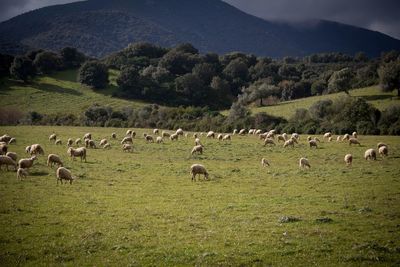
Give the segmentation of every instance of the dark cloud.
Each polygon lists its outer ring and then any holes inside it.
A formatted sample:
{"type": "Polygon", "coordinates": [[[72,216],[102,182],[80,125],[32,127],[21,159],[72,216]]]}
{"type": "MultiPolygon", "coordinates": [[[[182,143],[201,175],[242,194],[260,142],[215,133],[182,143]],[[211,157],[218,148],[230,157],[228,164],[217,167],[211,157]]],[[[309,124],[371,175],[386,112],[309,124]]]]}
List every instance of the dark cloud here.
{"type": "MultiPolygon", "coordinates": [[[[273,20],[286,20],[293,21],[313,19],[322,19],[331,20],[374,30],[379,31],[400,39],[400,21],[399,17],[400,9],[400,0],[223,0],[226,2],[233,5],[246,12],[262,18],[273,20]]],[[[46,6],[71,2],[76,2],[73,0],[0,0],[0,22],[27,11],[46,6]]]]}

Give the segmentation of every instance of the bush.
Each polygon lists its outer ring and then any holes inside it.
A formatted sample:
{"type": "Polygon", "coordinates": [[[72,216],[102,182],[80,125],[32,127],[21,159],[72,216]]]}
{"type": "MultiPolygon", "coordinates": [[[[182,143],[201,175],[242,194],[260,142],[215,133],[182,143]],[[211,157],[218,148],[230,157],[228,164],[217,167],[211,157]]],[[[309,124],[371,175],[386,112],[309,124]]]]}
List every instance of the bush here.
{"type": "Polygon", "coordinates": [[[78,81],[83,84],[87,85],[96,89],[105,88],[108,84],[108,70],[106,66],[106,65],[97,61],[88,61],[83,64],[79,70],[78,75],[78,81]]]}

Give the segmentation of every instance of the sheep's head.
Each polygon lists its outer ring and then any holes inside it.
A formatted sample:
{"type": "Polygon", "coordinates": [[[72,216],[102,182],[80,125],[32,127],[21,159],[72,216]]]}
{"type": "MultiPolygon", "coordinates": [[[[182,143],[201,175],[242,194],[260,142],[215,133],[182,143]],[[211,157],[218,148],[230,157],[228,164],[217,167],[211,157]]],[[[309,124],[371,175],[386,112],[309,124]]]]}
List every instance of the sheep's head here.
{"type": "Polygon", "coordinates": [[[30,159],[33,161],[37,159],[37,156],[35,155],[33,155],[30,159]]]}
{"type": "Polygon", "coordinates": [[[68,147],[67,154],[72,155],[73,149],[71,146],[69,149],[68,147]]]}

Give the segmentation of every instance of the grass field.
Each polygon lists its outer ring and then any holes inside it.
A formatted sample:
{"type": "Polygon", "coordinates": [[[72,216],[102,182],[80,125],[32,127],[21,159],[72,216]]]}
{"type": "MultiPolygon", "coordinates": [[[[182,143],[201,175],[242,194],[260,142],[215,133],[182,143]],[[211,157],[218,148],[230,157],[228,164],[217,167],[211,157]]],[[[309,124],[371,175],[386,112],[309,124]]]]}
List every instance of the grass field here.
{"type": "MultiPolygon", "coordinates": [[[[46,154],[55,153],[61,156],[65,165],[79,178],[71,185],[56,185],[55,170],[46,166],[45,157],[41,156],[30,171],[30,176],[22,181],[17,180],[15,172],[0,170],[0,266],[28,265],[32,266],[55,265],[78,266],[171,266],[194,265],[213,266],[217,265],[302,266],[395,266],[400,264],[400,137],[386,136],[359,136],[362,146],[350,146],[346,143],[320,143],[320,148],[311,150],[307,147],[303,136],[296,148],[264,147],[255,136],[233,137],[232,142],[225,143],[201,138],[206,148],[203,155],[188,157],[194,142],[192,138],[161,144],[146,144],[142,138],[134,140],[135,152],[122,153],[119,142],[127,129],[64,127],[0,127],[0,134],[6,133],[17,138],[17,144],[10,145],[9,150],[17,152],[20,157],[26,157],[24,147],[33,143],[43,144],[46,154]],[[112,150],[88,149],[87,163],[70,160],[66,153],[65,139],[81,137],[90,130],[96,142],[115,131],[119,139],[111,141],[112,150]],[[378,140],[389,144],[390,157],[371,162],[365,161],[362,156],[366,148],[375,147],[378,140]],[[210,172],[210,181],[190,182],[189,167],[194,163],[204,164],[210,172]],[[308,170],[298,169],[298,159],[305,155],[313,166],[308,170]],[[54,131],[64,141],[61,147],[48,142],[48,136],[54,131]],[[347,152],[354,155],[353,167],[346,167],[342,159],[347,152]],[[280,222],[282,216],[298,217],[298,222],[280,222]],[[271,167],[261,168],[260,161],[263,156],[271,162],[271,167]]],[[[146,130],[136,129],[139,137],[146,130]]]]}
{"type": "Polygon", "coordinates": [[[116,85],[115,81],[117,74],[115,71],[110,71],[110,85],[106,88],[95,92],[91,89],[76,82],[76,70],[69,70],[55,73],[49,76],[40,76],[26,86],[20,82],[11,80],[2,80],[0,86],[0,95],[2,99],[2,107],[15,107],[24,112],[35,111],[44,114],[71,113],[79,116],[82,112],[95,103],[108,106],[115,108],[128,107],[139,107],[147,104],[139,101],[131,101],[112,97],[112,93],[116,90],[116,85]],[[66,107],[70,108],[67,111],[66,107]]]}
{"type": "MultiPolygon", "coordinates": [[[[311,105],[320,100],[329,99],[335,99],[342,96],[346,96],[344,92],[340,93],[332,94],[327,95],[317,96],[282,102],[278,104],[270,106],[252,108],[251,110],[253,114],[261,112],[265,112],[272,115],[279,116],[283,117],[287,119],[291,117],[295,112],[296,109],[303,108],[308,109],[311,105]]],[[[374,106],[380,110],[384,110],[391,105],[395,104],[400,105],[400,100],[397,96],[397,94],[395,91],[391,92],[382,92],[378,86],[364,88],[351,90],[350,93],[351,96],[362,97],[374,106]]],[[[227,110],[224,114],[228,114],[227,110]]]]}

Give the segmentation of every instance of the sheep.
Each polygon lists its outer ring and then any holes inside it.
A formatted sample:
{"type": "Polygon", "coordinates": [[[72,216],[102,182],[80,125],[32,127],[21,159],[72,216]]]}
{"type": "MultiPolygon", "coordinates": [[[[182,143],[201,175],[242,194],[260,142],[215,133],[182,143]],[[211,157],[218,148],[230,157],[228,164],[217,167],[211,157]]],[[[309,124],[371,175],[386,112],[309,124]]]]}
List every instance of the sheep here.
{"type": "Polygon", "coordinates": [[[133,150],[133,146],[130,144],[123,144],[122,148],[123,152],[132,152],[133,150]]]}
{"type": "Polygon", "coordinates": [[[344,158],[344,161],[348,167],[349,166],[353,164],[352,163],[353,158],[352,154],[346,154],[344,158]]]}
{"type": "Polygon", "coordinates": [[[198,174],[200,178],[201,173],[202,174],[204,175],[204,179],[208,179],[209,175],[209,174],[204,166],[200,164],[194,164],[189,168],[191,169],[190,173],[191,175],[192,181],[196,181],[196,175],[198,174]]]}
{"type": "Polygon", "coordinates": [[[22,168],[18,168],[17,173],[17,178],[21,180],[22,182],[22,178],[25,178],[29,175],[27,169],[22,168]]]}
{"type": "Polygon", "coordinates": [[[285,142],[283,146],[284,148],[288,146],[290,146],[294,147],[294,143],[293,139],[290,139],[286,141],[285,142]]]}
{"type": "Polygon", "coordinates": [[[259,139],[261,140],[265,140],[263,139],[267,138],[268,133],[267,132],[259,134],[259,139]]]}
{"type": "Polygon", "coordinates": [[[55,141],[55,145],[62,145],[62,140],[58,139],[55,141]]]}
{"type": "Polygon", "coordinates": [[[193,133],[193,138],[198,138],[198,133],[193,133]]]}
{"type": "Polygon", "coordinates": [[[185,138],[188,138],[189,137],[189,133],[185,133],[185,138]]]}
{"type": "Polygon", "coordinates": [[[108,143],[107,139],[102,139],[99,144],[101,146],[103,146],[108,143]]]}
{"type": "Polygon", "coordinates": [[[234,129],[232,133],[234,135],[238,134],[238,130],[236,129],[234,129]]]}
{"type": "Polygon", "coordinates": [[[154,135],[158,135],[159,133],[159,129],[154,129],[153,132],[154,135]]]}
{"type": "Polygon", "coordinates": [[[320,139],[317,137],[315,137],[312,139],[318,142],[320,142],[320,139]]]}
{"type": "Polygon", "coordinates": [[[245,134],[246,129],[245,131],[245,129],[241,129],[238,134],[242,136],[246,135],[245,134]]]}
{"type": "Polygon", "coordinates": [[[111,144],[110,143],[106,143],[105,145],[104,143],[103,149],[111,149],[111,144]]]}
{"type": "Polygon", "coordinates": [[[15,138],[11,138],[8,142],[8,144],[11,144],[16,143],[16,139],[15,138]]]}
{"type": "Polygon", "coordinates": [[[222,134],[218,134],[217,139],[221,141],[223,139],[223,135],[222,134]]]}
{"type": "Polygon", "coordinates": [[[301,139],[300,138],[299,134],[297,133],[292,133],[291,138],[293,138],[297,140],[301,139]]]}
{"type": "Polygon", "coordinates": [[[332,136],[331,132],[327,132],[323,135],[323,139],[328,138],[332,136]]]}
{"type": "Polygon", "coordinates": [[[154,143],[154,138],[150,135],[146,135],[145,138],[146,142],[149,143],[154,143]]]}
{"type": "Polygon", "coordinates": [[[308,136],[307,139],[307,141],[310,141],[314,139],[310,136],[308,136]]]}
{"type": "Polygon", "coordinates": [[[111,132],[111,137],[112,139],[116,139],[117,137],[116,133],[114,131],[112,134],[111,132]]]}
{"type": "Polygon", "coordinates": [[[165,131],[162,131],[162,137],[170,137],[171,135],[171,134],[165,131]]]}
{"type": "Polygon", "coordinates": [[[201,145],[202,147],[202,144],[199,138],[196,138],[195,140],[195,144],[196,146],[201,145]]]}
{"type": "Polygon", "coordinates": [[[177,129],[175,134],[179,135],[177,136],[182,135],[182,137],[184,133],[182,129],[180,128],[178,129],[177,129]]]}
{"type": "Polygon", "coordinates": [[[67,154],[69,154],[72,159],[75,160],[75,157],[80,157],[82,163],[83,158],[84,159],[86,163],[86,148],[84,147],[82,147],[75,149],[71,147],[67,150],[67,154]]]}
{"type": "Polygon", "coordinates": [[[264,141],[264,146],[268,145],[266,144],[274,145],[275,146],[276,145],[273,139],[269,138],[266,138],[264,141]]]}
{"type": "Polygon", "coordinates": [[[385,144],[386,143],[380,142],[377,144],[377,147],[378,149],[383,146],[389,147],[385,144]]]}
{"type": "Polygon", "coordinates": [[[375,150],[371,148],[372,149],[367,149],[364,154],[365,161],[366,160],[376,160],[376,152],[375,150]]]}
{"type": "Polygon", "coordinates": [[[309,143],[310,148],[314,147],[317,148],[318,148],[317,142],[314,140],[310,140],[309,143]]]}
{"type": "Polygon", "coordinates": [[[50,143],[52,141],[56,141],[57,137],[58,136],[54,133],[49,136],[49,138],[50,143]]]}
{"type": "Polygon", "coordinates": [[[178,135],[179,134],[175,133],[170,135],[170,139],[171,141],[178,140],[178,135]]]}
{"type": "Polygon", "coordinates": [[[299,166],[300,168],[304,168],[306,167],[311,168],[310,164],[307,158],[301,157],[303,158],[300,158],[299,162],[299,166]]]}
{"type": "Polygon", "coordinates": [[[9,170],[8,167],[10,165],[14,166],[15,170],[17,170],[17,163],[10,157],[4,155],[0,155],[0,171],[2,165],[6,165],[6,169],[7,171],[9,170]]]}
{"type": "Polygon", "coordinates": [[[36,155],[38,154],[40,155],[44,155],[44,151],[40,144],[34,144],[30,146],[30,151],[28,152],[32,155],[36,155]]]}
{"type": "Polygon", "coordinates": [[[63,184],[62,180],[65,180],[70,182],[71,185],[73,181],[74,180],[76,179],[76,177],[72,176],[71,172],[67,169],[63,167],[59,167],[56,172],[57,185],[58,184],[60,180],[61,184],[63,184]]]}
{"type": "Polygon", "coordinates": [[[261,129],[257,129],[259,130],[255,131],[255,134],[258,135],[262,133],[262,130],[261,129]]]}
{"type": "Polygon", "coordinates": [[[27,169],[33,166],[34,161],[38,158],[35,155],[30,158],[20,159],[18,163],[19,168],[22,168],[27,169]]]}
{"type": "Polygon", "coordinates": [[[332,142],[332,137],[329,137],[328,140],[328,142],[332,142]]]}
{"type": "Polygon", "coordinates": [[[17,160],[17,154],[14,152],[7,152],[6,155],[7,156],[11,158],[15,161],[17,160]]]}
{"type": "Polygon", "coordinates": [[[0,142],[3,142],[8,143],[12,137],[6,134],[4,134],[4,135],[0,137],[0,142]]]}
{"type": "Polygon", "coordinates": [[[298,142],[296,138],[290,137],[289,140],[291,140],[295,143],[298,144],[298,142]]]}
{"type": "Polygon", "coordinates": [[[231,135],[229,134],[225,134],[227,135],[224,135],[222,139],[223,141],[230,140],[231,140],[231,135]]]}
{"type": "Polygon", "coordinates": [[[349,138],[348,142],[349,140],[349,145],[356,144],[360,145],[361,146],[360,142],[358,140],[354,138],[349,138]]]}
{"type": "Polygon", "coordinates": [[[163,143],[163,138],[161,136],[157,136],[156,141],[158,144],[163,143]]]}
{"type": "Polygon", "coordinates": [[[132,136],[133,131],[129,129],[126,131],[126,136],[132,136]]]}
{"type": "Polygon", "coordinates": [[[32,146],[27,146],[25,149],[26,153],[30,153],[31,147],[32,146]]]}
{"type": "Polygon", "coordinates": [[[347,140],[349,140],[350,136],[349,134],[345,134],[342,139],[342,141],[347,140]]]}
{"type": "Polygon", "coordinates": [[[270,166],[269,162],[264,158],[263,159],[262,157],[261,162],[262,167],[270,166]]]}
{"type": "Polygon", "coordinates": [[[69,147],[73,146],[73,140],[70,138],[68,138],[67,143],[67,147],[69,147]]]}
{"type": "Polygon", "coordinates": [[[6,154],[8,150],[8,146],[5,144],[0,144],[0,155],[5,155],[6,154]]]}
{"type": "Polygon", "coordinates": [[[287,134],[285,133],[283,133],[282,136],[283,137],[285,141],[289,139],[287,134]]]}
{"type": "Polygon", "coordinates": [[[92,137],[91,133],[86,133],[83,137],[83,139],[90,139],[91,141],[92,137]]]}
{"type": "Polygon", "coordinates": [[[341,141],[341,137],[339,136],[337,136],[336,141],[339,142],[341,141]]]}
{"type": "Polygon", "coordinates": [[[254,134],[255,129],[249,129],[248,134],[251,135],[249,134],[254,134]]]}
{"type": "Polygon", "coordinates": [[[269,138],[274,139],[275,137],[275,132],[269,131],[267,135],[266,134],[266,138],[269,138]]]}
{"type": "Polygon", "coordinates": [[[215,133],[213,131],[209,131],[206,136],[208,138],[215,138],[215,133]]]}
{"type": "Polygon", "coordinates": [[[378,152],[381,156],[382,157],[388,156],[388,147],[386,146],[381,146],[380,148],[379,146],[378,152]]]}
{"type": "Polygon", "coordinates": [[[54,165],[52,164],[56,164],[60,167],[61,166],[62,168],[63,164],[59,156],[55,154],[49,154],[48,157],[47,162],[47,166],[53,167],[52,166],[54,165]]]}
{"type": "Polygon", "coordinates": [[[133,138],[129,136],[126,137],[125,136],[121,142],[121,144],[132,143],[133,143],[133,138]]]}
{"type": "Polygon", "coordinates": [[[357,138],[358,136],[357,132],[353,132],[352,135],[353,138],[357,138]]]}
{"type": "Polygon", "coordinates": [[[76,146],[77,145],[80,145],[82,142],[81,138],[77,138],[75,141],[76,146]]]}
{"type": "Polygon", "coordinates": [[[286,140],[283,135],[278,135],[277,138],[278,142],[281,141],[285,142],[286,140]]]}
{"type": "Polygon", "coordinates": [[[96,149],[96,145],[94,140],[89,139],[85,139],[85,147],[87,148],[91,148],[96,149]]]}
{"type": "Polygon", "coordinates": [[[191,152],[191,156],[192,155],[195,153],[203,154],[201,153],[203,153],[203,146],[201,145],[197,145],[195,146],[194,146],[191,152]]]}

